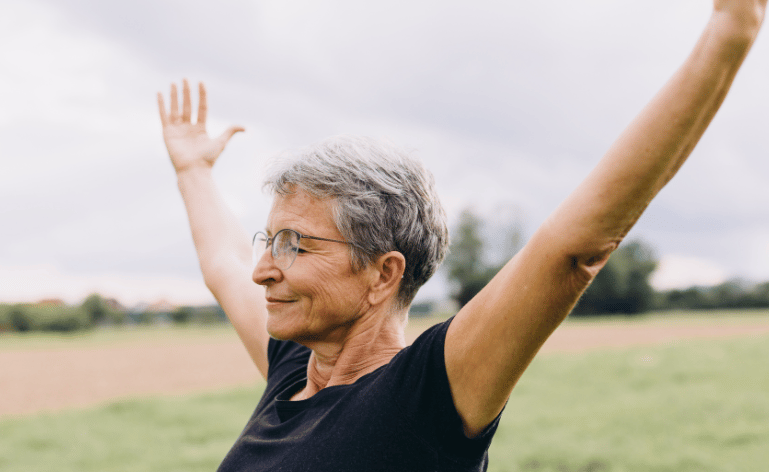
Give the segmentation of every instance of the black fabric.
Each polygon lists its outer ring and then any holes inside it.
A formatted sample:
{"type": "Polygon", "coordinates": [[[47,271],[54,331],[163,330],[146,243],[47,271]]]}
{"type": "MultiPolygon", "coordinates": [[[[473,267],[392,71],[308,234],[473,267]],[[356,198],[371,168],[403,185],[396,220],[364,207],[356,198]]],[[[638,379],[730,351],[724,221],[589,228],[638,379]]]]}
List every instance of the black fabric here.
{"type": "Polygon", "coordinates": [[[316,472],[373,471],[401,472],[412,471],[485,471],[488,460],[487,450],[498,424],[499,417],[477,438],[469,439],[465,436],[451,397],[444,359],[444,341],[450,319],[427,330],[410,346],[403,349],[386,365],[348,385],[332,386],[323,389],[307,400],[290,401],[290,397],[305,385],[310,350],[293,342],[270,340],[268,349],[269,367],[267,387],[249,422],[220,466],[219,471],[312,471],[316,472]]]}

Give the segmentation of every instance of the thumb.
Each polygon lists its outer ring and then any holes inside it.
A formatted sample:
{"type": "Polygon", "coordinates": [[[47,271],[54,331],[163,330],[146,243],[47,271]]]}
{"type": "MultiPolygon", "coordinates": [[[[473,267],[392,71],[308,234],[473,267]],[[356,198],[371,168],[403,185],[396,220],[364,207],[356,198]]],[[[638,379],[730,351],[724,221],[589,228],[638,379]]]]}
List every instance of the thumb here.
{"type": "Polygon", "coordinates": [[[232,137],[236,133],[245,131],[245,128],[241,126],[231,126],[222,133],[217,139],[224,146],[232,137]]]}

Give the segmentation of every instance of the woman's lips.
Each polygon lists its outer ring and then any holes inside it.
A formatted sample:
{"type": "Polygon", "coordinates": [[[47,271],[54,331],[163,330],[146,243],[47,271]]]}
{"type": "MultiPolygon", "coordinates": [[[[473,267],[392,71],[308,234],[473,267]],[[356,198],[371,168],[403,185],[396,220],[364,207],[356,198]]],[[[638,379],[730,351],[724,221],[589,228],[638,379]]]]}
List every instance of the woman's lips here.
{"type": "Polygon", "coordinates": [[[267,297],[266,300],[268,305],[275,305],[289,303],[290,303],[296,300],[287,299],[283,299],[272,297],[267,297]]]}

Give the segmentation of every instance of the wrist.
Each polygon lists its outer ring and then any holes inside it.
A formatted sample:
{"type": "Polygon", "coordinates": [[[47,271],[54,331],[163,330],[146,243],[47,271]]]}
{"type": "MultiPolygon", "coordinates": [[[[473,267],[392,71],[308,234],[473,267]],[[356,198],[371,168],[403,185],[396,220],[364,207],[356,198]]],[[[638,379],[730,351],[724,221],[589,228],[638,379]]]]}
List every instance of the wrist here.
{"type": "Polygon", "coordinates": [[[200,161],[198,162],[193,162],[178,166],[174,166],[175,172],[178,178],[183,178],[189,175],[195,175],[210,174],[212,169],[212,165],[205,161],[200,161]]]}
{"type": "Polygon", "coordinates": [[[175,169],[178,183],[180,186],[186,183],[193,183],[201,179],[210,179],[212,175],[212,167],[201,163],[199,164],[192,164],[179,168],[175,169]]]}
{"type": "Polygon", "coordinates": [[[758,34],[763,20],[763,11],[756,9],[749,9],[742,11],[729,11],[716,9],[713,13],[709,26],[713,34],[713,38],[719,42],[722,46],[727,54],[733,55],[738,57],[747,53],[758,34]]]}

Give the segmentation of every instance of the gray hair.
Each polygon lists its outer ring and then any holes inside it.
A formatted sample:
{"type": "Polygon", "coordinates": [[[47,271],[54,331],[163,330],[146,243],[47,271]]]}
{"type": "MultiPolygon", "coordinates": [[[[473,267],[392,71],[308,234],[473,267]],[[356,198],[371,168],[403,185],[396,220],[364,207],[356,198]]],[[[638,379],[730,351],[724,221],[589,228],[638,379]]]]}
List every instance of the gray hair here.
{"type": "Polygon", "coordinates": [[[333,215],[337,228],[350,245],[353,270],[360,270],[387,252],[398,251],[405,257],[406,267],[397,296],[398,308],[408,308],[419,289],[435,272],[446,255],[449,243],[446,216],[435,189],[433,176],[422,164],[403,150],[389,143],[365,137],[343,135],[328,138],[315,145],[290,154],[284,154],[276,161],[264,182],[264,187],[273,194],[286,195],[294,192],[296,187],[319,199],[331,198],[333,215]]]}

